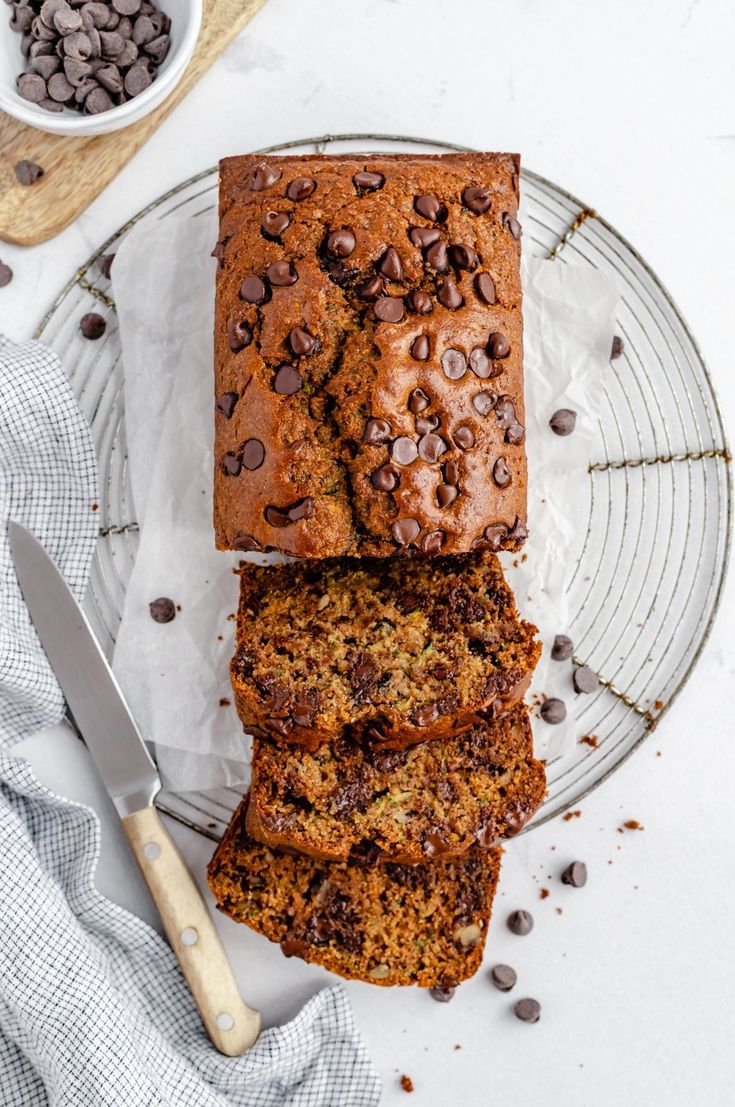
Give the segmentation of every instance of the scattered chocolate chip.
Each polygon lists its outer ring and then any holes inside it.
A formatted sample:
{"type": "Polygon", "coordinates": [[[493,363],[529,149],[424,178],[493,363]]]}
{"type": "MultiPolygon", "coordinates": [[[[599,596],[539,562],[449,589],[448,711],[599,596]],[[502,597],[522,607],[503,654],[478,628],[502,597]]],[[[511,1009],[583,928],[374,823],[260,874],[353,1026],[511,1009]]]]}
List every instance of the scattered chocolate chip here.
{"type": "Polygon", "coordinates": [[[396,297],[382,297],[375,302],[373,309],[375,315],[378,320],[384,322],[396,323],[401,321],[404,316],[404,306],[402,300],[396,297]]]}
{"type": "Polygon", "coordinates": [[[7,264],[0,262],[0,288],[5,287],[10,283],[13,277],[13,273],[11,268],[7,264]]]}
{"type": "Polygon", "coordinates": [[[440,508],[444,509],[448,507],[452,504],[459,494],[457,487],[451,484],[440,484],[437,489],[437,501],[440,508]]]}
{"type": "Polygon", "coordinates": [[[459,380],[464,376],[468,368],[466,359],[463,353],[459,350],[451,348],[444,352],[441,359],[442,368],[446,377],[451,380],[459,380]]]}
{"type": "Polygon", "coordinates": [[[368,281],[359,286],[357,292],[359,298],[363,300],[373,300],[383,295],[385,288],[384,282],[379,276],[375,276],[368,281]]]}
{"type": "Polygon", "coordinates": [[[514,1013],[519,1020],[529,1023],[535,1023],[539,1021],[541,1012],[540,1004],[534,998],[525,998],[518,1001],[514,1007],[514,1013]]]}
{"type": "Polygon", "coordinates": [[[408,409],[413,414],[419,414],[430,406],[431,402],[427,394],[421,388],[416,388],[410,393],[408,401],[408,409]]]}
{"type": "Polygon", "coordinates": [[[291,350],[295,356],[308,356],[312,354],[316,351],[317,343],[317,339],[306,330],[299,327],[293,327],[290,332],[288,340],[291,350]]]}
{"type": "Polygon", "coordinates": [[[413,518],[407,518],[394,522],[391,526],[391,533],[396,543],[402,546],[408,546],[418,537],[421,527],[418,521],[413,518]]]}
{"type": "Polygon", "coordinates": [[[493,409],[498,401],[497,395],[489,391],[483,391],[476,394],[472,399],[473,406],[480,415],[485,416],[489,414],[493,409]]]}
{"type": "Polygon", "coordinates": [[[342,228],[329,233],[327,240],[327,251],[331,256],[339,258],[346,258],[354,251],[356,244],[356,237],[352,230],[348,228],[342,228]]]}
{"type": "Polygon", "coordinates": [[[440,418],[434,414],[425,415],[420,413],[415,420],[415,428],[418,434],[423,435],[433,432],[440,426],[441,422],[440,418]]]}
{"type": "Polygon", "coordinates": [[[247,347],[252,342],[253,334],[249,325],[243,320],[233,320],[229,322],[228,331],[228,343],[232,352],[238,352],[247,347]]]}
{"type": "Polygon", "coordinates": [[[455,430],[452,437],[455,444],[458,448],[464,451],[471,449],[475,444],[474,434],[470,428],[466,426],[461,426],[455,430]]]}
{"type": "Polygon", "coordinates": [[[517,975],[514,969],[510,966],[503,964],[497,964],[491,969],[490,974],[491,979],[496,988],[503,992],[509,992],[515,985],[517,981],[517,975]]]}
{"type": "Polygon", "coordinates": [[[387,441],[390,437],[392,429],[388,421],[383,418],[372,417],[367,420],[363,437],[363,442],[368,445],[378,445],[387,441]]]}
{"type": "Polygon", "coordinates": [[[280,287],[285,287],[290,286],[296,283],[298,279],[298,275],[294,265],[290,262],[285,260],[280,260],[271,264],[266,271],[266,277],[271,286],[280,287]]]}
{"type": "Polygon", "coordinates": [[[417,248],[424,249],[439,241],[441,237],[441,231],[437,228],[411,227],[409,231],[409,237],[412,244],[417,248]]]}
{"type": "Polygon", "coordinates": [[[384,186],[385,180],[384,176],[380,173],[365,170],[355,173],[352,179],[355,187],[360,193],[376,191],[380,189],[384,186]]]}
{"type": "Polygon", "coordinates": [[[231,418],[240,395],[236,392],[232,391],[221,395],[216,399],[215,408],[217,412],[223,415],[227,418],[231,418]]]}
{"type": "Polygon", "coordinates": [[[502,216],[502,222],[504,227],[506,227],[515,240],[520,240],[522,233],[521,225],[515,217],[505,211],[502,216]]]}
{"type": "Polygon", "coordinates": [[[151,618],[158,623],[167,623],[172,621],[176,615],[176,607],[173,601],[167,597],[160,597],[149,603],[149,610],[151,618]]]}
{"type": "Polygon", "coordinates": [[[265,457],[265,449],[262,442],[257,439],[250,439],[244,443],[241,453],[242,463],[244,468],[251,471],[256,470],[262,465],[265,457]]]}
{"type": "Polygon", "coordinates": [[[574,669],[573,676],[573,685],[576,692],[590,694],[596,691],[599,686],[599,679],[596,673],[588,666],[580,666],[574,669]]]}
{"type": "Polygon", "coordinates": [[[418,455],[418,449],[417,445],[413,439],[404,435],[396,438],[391,445],[391,459],[400,465],[408,465],[415,461],[418,455]]]}
{"type": "Polygon", "coordinates": [[[438,241],[425,249],[424,254],[425,262],[438,273],[443,274],[447,273],[450,267],[448,253],[445,243],[442,241],[438,241]]]}
{"type": "Polygon", "coordinates": [[[96,313],[86,313],[80,321],[80,330],[83,336],[90,340],[96,340],[102,337],[106,329],[106,321],[102,316],[96,313]]]}
{"type": "Polygon", "coordinates": [[[394,247],[390,246],[385,252],[379,262],[378,267],[378,272],[391,281],[398,282],[403,280],[403,267],[399,256],[394,247]]]}
{"type": "MultiPolygon", "coordinates": [[[[281,177],[281,170],[273,168],[263,160],[252,167],[250,173],[250,187],[252,191],[262,191],[274,185],[281,177]]],[[[142,40],[148,33],[147,27],[136,34],[141,23],[141,19],[137,19],[133,33],[133,40],[138,45],[144,45],[142,40]]]]}
{"type": "Polygon", "coordinates": [[[430,463],[436,463],[447,450],[447,444],[438,434],[430,433],[425,435],[418,441],[418,454],[424,460],[430,463]]]}
{"type": "Polygon", "coordinates": [[[568,436],[575,430],[577,416],[576,412],[570,409],[559,409],[553,414],[549,420],[549,425],[554,433],[560,436],[568,436]]]}
{"type": "Polygon", "coordinates": [[[440,1003],[447,1003],[452,999],[456,991],[456,986],[446,986],[437,984],[430,988],[429,991],[431,998],[440,1003]]]}
{"type": "Polygon", "coordinates": [[[220,463],[220,468],[224,475],[232,477],[238,477],[242,469],[242,459],[239,453],[229,451],[223,454],[220,463]]]}
{"type": "Polygon", "coordinates": [[[495,372],[492,361],[482,347],[474,347],[470,354],[469,364],[472,371],[479,379],[487,379],[493,376],[495,372]]]}
{"type": "Polygon", "coordinates": [[[493,481],[499,488],[503,489],[509,486],[512,481],[512,475],[505,458],[501,456],[495,462],[492,471],[493,481]]]}
{"type": "Polygon", "coordinates": [[[438,553],[441,549],[444,543],[446,536],[444,531],[438,529],[429,532],[424,536],[421,542],[421,548],[423,553],[432,555],[438,553]]]}
{"type": "Polygon", "coordinates": [[[409,311],[414,314],[421,315],[430,314],[433,310],[433,303],[429,293],[422,290],[412,290],[406,297],[406,305],[409,311]]]}
{"type": "Polygon", "coordinates": [[[587,881],[587,867],[582,861],[574,861],[565,868],[561,875],[561,880],[563,884],[578,888],[583,887],[587,881]]]}
{"type": "Polygon", "coordinates": [[[15,171],[16,177],[20,184],[28,187],[44,176],[44,171],[42,167],[31,161],[23,159],[15,165],[15,171]]]}
{"type": "Polygon", "coordinates": [[[511,913],[508,917],[506,921],[508,929],[514,934],[520,936],[525,936],[531,932],[534,925],[534,921],[532,915],[526,910],[520,909],[511,913]]]}
{"type": "Polygon", "coordinates": [[[246,278],[240,285],[239,293],[240,299],[246,302],[257,304],[261,303],[265,300],[266,294],[266,287],[261,278],[251,275],[246,278]]]}
{"type": "Polygon", "coordinates": [[[613,338],[611,352],[610,356],[611,360],[615,360],[621,356],[624,350],[624,342],[621,336],[615,335],[613,338]]]}
{"type": "Polygon", "coordinates": [[[472,271],[477,267],[479,260],[477,253],[474,249],[464,244],[458,243],[451,246],[449,250],[449,257],[451,262],[454,267],[463,270],[472,271]]]}
{"type": "Polygon", "coordinates": [[[472,186],[465,189],[462,194],[463,205],[475,214],[483,214],[491,208],[492,196],[490,189],[472,186]]]}
{"type": "Polygon", "coordinates": [[[506,358],[510,352],[510,345],[507,336],[500,332],[492,332],[489,337],[487,347],[488,354],[492,359],[497,360],[506,358]]]}
{"type": "Polygon", "coordinates": [[[572,657],[574,650],[573,642],[568,636],[558,633],[555,637],[551,652],[552,659],[556,661],[566,661],[572,657]]]}
{"type": "Polygon", "coordinates": [[[295,201],[301,201],[312,195],[316,189],[317,185],[315,179],[304,177],[300,177],[294,179],[288,184],[286,194],[289,199],[295,201]]]}
{"type": "Polygon", "coordinates": [[[275,374],[273,387],[277,394],[289,396],[296,394],[302,388],[302,379],[300,374],[294,366],[287,364],[282,364],[277,369],[275,374]]]}
{"type": "Polygon", "coordinates": [[[250,535],[240,532],[235,537],[232,543],[233,549],[245,552],[255,552],[260,551],[262,547],[258,541],[250,535]]]}
{"type": "Polygon", "coordinates": [[[443,222],[447,217],[447,208],[440,202],[436,196],[430,195],[423,195],[415,198],[414,207],[417,213],[433,222],[443,222]]]}
{"type": "Polygon", "coordinates": [[[547,723],[551,725],[556,725],[561,723],[566,719],[567,711],[565,704],[561,699],[555,698],[549,698],[543,702],[540,708],[540,714],[542,719],[547,723]]]}
{"type": "Polygon", "coordinates": [[[268,211],[263,216],[261,222],[261,231],[269,238],[276,239],[287,229],[291,222],[291,218],[288,213],[273,211],[268,211]]]}
{"type": "Polygon", "coordinates": [[[411,349],[411,355],[415,360],[424,361],[428,359],[430,354],[430,344],[427,335],[418,335],[412,344],[411,349]]]}
{"type": "Polygon", "coordinates": [[[388,493],[393,491],[399,486],[400,478],[398,471],[389,464],[384,464],[374,471],[370,477],[372,485],[376,490],[388,493]]]}
{"type": "Polygon", "coordinates": [[[450,310],[456,310],[464,304],[464,300],[455,282],[451,278],[446,277],[440,286],[437,296],[440,303],[450,310]]]}

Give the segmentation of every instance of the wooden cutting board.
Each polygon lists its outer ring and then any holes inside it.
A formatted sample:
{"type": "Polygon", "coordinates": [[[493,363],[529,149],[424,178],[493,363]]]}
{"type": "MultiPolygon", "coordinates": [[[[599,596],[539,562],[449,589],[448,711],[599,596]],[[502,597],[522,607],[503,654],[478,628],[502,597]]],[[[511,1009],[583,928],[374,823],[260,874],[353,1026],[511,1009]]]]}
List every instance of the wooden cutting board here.
{"type": "Polygon", "coordinates": [[[204,0],[202,28],[192,60],[179,83],[165,102],[139,122],[111,134],[89,137],[73,137],[48,134],[19,122],[0,111],[0,239],[20,245],[35,245],[56,235],[80,215],[134,155],[240,31],[264,4],[266,0],[204,0]],[[21,186],[15,176],[15,165],[24,158],[43,166],[46,174],[31,186],[21,186]]]}

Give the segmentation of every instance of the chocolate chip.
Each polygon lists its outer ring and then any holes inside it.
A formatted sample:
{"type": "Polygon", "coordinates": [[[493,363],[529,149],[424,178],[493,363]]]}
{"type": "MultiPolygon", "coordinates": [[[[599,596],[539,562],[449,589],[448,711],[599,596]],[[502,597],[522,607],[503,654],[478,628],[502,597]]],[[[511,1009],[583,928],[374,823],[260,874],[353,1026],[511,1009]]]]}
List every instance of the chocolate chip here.
{"type": "Polygon", "coordinates": [[[465,189],[462,194],[463,205],[475,214],[483,214],[490,209],[492,199],[492,195],[489,189],[480,187],[473,186],[465,189]]]}
{"type": "Polygon", "coordinates": [[[215,404],[216,411],[229,419],[232,415],[240,395],[236,392],[232,391],[223,394],[218,397],[215,404]]]}
{"type": "MultiPolygon", "coordinates": [[[[162,63],[167,55],[170,47],[170,36],[167,34],[162,34],[151,41],[144,46],[145,53],[158,65],[162,63]]],[[[124,42],[123,47],[117,56],[118,63],[122,65],[122,58],[125,51],[134,48],[137,56],[137,49],[134,43],[124,42]]]]}
{"type": "Polygon", "coordinates": [[[167,623],[172,621],[176,615],[176,607],[173,601],[167,597],[160,597],[149,603],[149,610],[151,618],[158,623],[167,623]]]}
{"type": "Polygon", "coordinates": [[[489,274],[485,272],[481,272],[476,275],[474,279],[474,288],[479,299],[486,304],[491,305],[496,304],[496,292],[493,280],[489,274]]]}
{"type": "Polygon", "coordinates": [[[65,74],[70,83],[77,89],[81,86],[85,79],[89,77],[92,72],[92,68],[87,62],[81,61],[71,58],[64,58],[63,65],[65,74]]]}
{"type": "Polygon", "coordinates": [[[229,451],[223,454],[220,463],[220,468],[224,475],[232,477],[238,477],[242,468],[242,459],[239,453],[229,451]]]}
{"type": "Polygon", "coordinates": [[[494,376],[494,368],[492,362],[482,347],[476,347],[470,352],[469,364],[472,371],[479,379],[486,379],[494,376]]]}
{"type": "MultiPolygon", "coordinates": [[[[57,72],[61,66],[61,62],[58,56],[48,56],[42,55],[33,60],[33,69],[48,82],[49,78],[57,72]]],[[[78,63],[82,65],[87,63],[78,63]]],[[[22,10],[30,10],[28,9],[19,9],[22,10]]]]}
{"type": "Polygon", "coordinates": [[[575,430],[577,416],[575,411],[568,409],[558,409],[551,417],[549,421],[549,425],[554,433],[563,437],[570,435],[575,430]]]}
{"type": "Polygon", "coordinates": [[[449,250],[449,255],[452,265],[459,269],[471,271],[477,267],[479,260],[477,253],[474,249],[464,244],[453,244],[449,250]]]}
{"type": "Polygon", "coordinates": [[[356,244],[356,237],[352,230],[348,228],[343,228],[331,232],[328,236],[327,241],[327,251],[331,256],[339,258],[346,258],[354,251],[356,244]]]}
{"type": "Polygon", "coordinates": [[[497,395],[489,391],[483,391],[476,394],[472,399],[473,406],[478,413],[483,416],[487,416],[493,409],[498,400],[497,395]]]}
{"type": "Polygon", "coordinates": [[[424,257],[427,264],[437,272],[441,274],[447,273],[450,267],[446,245],[443,241],[438,241],[427,248],[424,252],[424,257]]]}
{"type": "Polygon", "coordinates": [[[440,230],[436,228],[412,227],[409,231],[409,237],[412,244],[420,249],[424,249],[439,241],[441,234],[440,230]]]}
{"type": "Polygon", "coordinates": [[[396,297],[382,297],[375,302],[373,309],[375,315],[377,319],[383,322],[398,323],[404,318],[404,306],[402,300],[396,297]]]}
{"type": "Polygon", "coordinates": [[[611,352],[610,356],[611,360],[615,360],[621,356],[624,350],[624,342],[621,336],[615,335],[613,338],[611,352]]]}
{"type": "Polygon", "coordinates": [[[295,356],[308,356],[315,352],[317,345],[317,339],[306,330],[299,327],[293,327],[290,332],[288,341],[291,349],[295,356]]]}
{"type": "Polygon", "coordinates": [[[435,431],[440,426],[441,420],[436,414],[424,415],[417,415],[415,422],[415,429],[421,436],[435,431]]]}
{"type": "Polygon", "coordinates": [[[587,868],[584,862],[574,861],[565,868],[561,875],[561,880],[563,884],[578,888],[583,887],[587,881],[587,868]]]}
{"type": "Polygon", "coordinates": [[[410,393],[408,401],[408,409],[413,414],[419,414],[431,405],[431,401],[427,394],[420,388],[416,388],[410,393]]]}
{"type": "Polygon", "coordinates": [[[266,287],[262,279],[256,276],[248,276],[240,285],[239,293],[240,299],[246,302],[257,304],[261,303],[265,300],[266,294],[266,287]]]}
{"type": "Polygon", "coordinates": [[[519,1020],[529,1023],[535,1023],[539,1021],[541,1012],[540,1004],[534,998],[525,998],[518,1001],[514,1007],[514,1013],[519,1020]]]}
{"type": "Polygon", "coordinates": [[[506,358],[510,352],[510,346],[509,341],[506,335],[500,332],[492,332],[489,337],[487,347],[488,354],[492,359],[497,360],[506,358]]]}
{"type": "Polygon", "coordinates": [[[119,94],[123,88],[123,81],[118,66],[111,64],[100,68],[96,71],[95,76],[96,80],[109,92],[115,95],[119,94]]]}
{"type": "Polygon", "coordinates": [[[555,637],[551,652],[552,659],[556,661],[566,661],[572,657],[574,650],[573,642],[568,636],[558,633],[555,637]]]}
{"type": "Polygon", "coordinates": [[[566,707],[563,701],[557,698],[549,698],[543,702],[540,708],[540,714],[542,719],[547,723],[551,725],[556,725],[561,723],[566,719],[567,713],[566,707]]]}
{"type": "Polygon", "coordinates": [[[302,388],[302,379],[300,374],[294,366],[287,364],[282,364],[277,369],[275,374],[273,386],[276,393],[282,395],[290,396],[295,394],[302,388]]]}
{"type": "Polygon", "coordinates": [[[494,406],[496,418],[499,426],[505,430],[517,423],[515,404],[509,395],[501,395],[497,400],[494,406]]]}
{"type": "Polygon", "coordinates": [[[430,354],[430,344],[427,335],[418,335],[412,344],[411,349],[411,355],[415,360],[424,361],[428,359],[430,354]]]}
{"type": "Polygon", "coordinates": [[[370,192],[378,190],[382,188],[385,182],[384,176],[380,173],[365,170],[355,173],[352,178],[355,188],[360,192],[370,192]]]}
{"type": "Polygon", "coordinates": [[[516,240],[520,240],[522,233],[521,225],[514,216],[506,212],[504,212],[502,216],[502,223],[516,240]]]}
{"type": "Polygon", "coordinates": [[[517,515],[513,525],[507,533],[508,540],[524,541],[528,536],[528,532],[525,525],[517,515]]]}
{"type": "Polygon", "coordinates": [[[39,101],[37,106],[42,109],[49,112],[56,113],[63,112],[64,108],[64,105],[49,98],[44,98],[43,100],[39,101]]]}
{"type": "Polygon", "coordinates": [[[21,185],[34,185],[43,175],[43,169],[34,162],[21,161],[15,168],[15,176],[17,176],[21,185]]]}
{"type": "Polygon", "coordinates": [[[111,109],[114,105],[108,93],[95,83],[96,87],[92,87],[84,99],[84,109],[87,114],[97,114],[111,109]]]}
{"type": "Polygon", "coordinates": [[[496,988],[503,992],[509,992],[515,985],[517,981],[517,975],[514,969],[510,966],[503,964],[497,964],[491,969],[490,974],[491,979],[496,988]]]}
{"type": "Polygon", "coordinates": [[[141,9],[141,0],[112,0],[112,7],[122,16],[129,16],[134,15],[141,9]]]}
{"type": "Polygon", "coordinates": [[[304,177],[299,177],[291,181],[288,185],[286,192],[287,197],[294,201],[301,201],[313,194],[317,186],[315,179],[304,177]]]}
{"type": "Polygon", "coordinates": [[[81,31],[67,35],[63,40],[63,50],[66,57],[81,61],[86,61],[91,57],[93,52],[90,37],[85,33],[81,31]]]}
{"type": "Polygon", "coordinates": [[[247,347],[252,341],[253,336],[252,331],[247,323],[243,320],[233,320],[229,322],[228,331],[228,343],[232,352],[238,352],[247,347]]]}
{"type": "Polygon", "coordinates": [[[456,310],[464,304],[464,300],[455,282],[451,278],[446,277],[440,286],[437,296],[440,303],[450,310],[456,310]]]}
{"type": "Polygon", "coordinates": [[[265,457],[265,449],[262,443],[257,439],[251,439],[245,442],[242,451],[242,464],[244,468],[251,471],[256,470],[262,465],[265,457]]]}
{"type": "Polygon", "coordinates": [[[364,300],[373,300],[383,295],[385,287],[382,278],[375,276],[360,286],[357,291],[358,297],[364,300]]]}
{"type": "Polygon", "coordinates": [[[57,31],[62,35],[66,35],[73,32],[80,31],[83,25],[82,17],[80,13],[71,9],[58,9],[54,15],[53,19],[53,23],[57,31]]]}
{"type": "Polygon", "coordinates": [[[496,461],[493,467],[492,474],[494,482],[499,488],[503,489],[509,486],[512,481],[512,475],[510,470],[507,465],[505,458],[501,456],[496,461]]]}
{"type": "Polygon", "coordinates": [[[393,491],[399,486],[400,478],[398,471],[392,466],[388,464],[384,464],[377,469],[372,473],[370,478],[373,486],[376,490],[388,493],[393,491]]]}
{"type": "Polygon", "coordinates": [[[573,685],[576,692],[582,694],[590,694],[596,691],[599,686],[599,679],[596,673],[588,666],[579,666],[573,670],[573,685]]]}
{"type": "Polygon", "coordinates": [[[421,542],[421,548],[423,553],[432,555],[438,553],[443,546],[446,536],[444,531],[438,529],[429,532],[424,536],[421,542]]]}
{"type": "Polygon", "coordinates": [[[421,458],[430,463],[436,463],[447,450],[447,444],[440,436],[433,433],[430,433],[423,436],[418,443],[418,453],[421,458]]]}
{"type": "Polygon", "coordinates": [[[456,991],[456,986],[446,986],[437,984],[430,988],[429,991],[431,998],[440,1003],[447,1003],[452,999],[456,991]]]}
{"type": "Polygon", "coordinates": [[[5,287],[10,283],[13,277],[13,273],[11,268],[7,264],[0,262],[0,288],[5,287]]]}
{"type": "Polygon", "coordinates": [[[34,10],[30,7],[17,3],[12,6],[9,25],[13,31],[24,35],[30,31],[34,18],[34,10]]]}
{"type": "Polygon", "coordinates": [[[508,917],[506,921],[508,929],[514,934],[520,936],[526,936],[533,930],[534,922],[532,915],[526,910],[520,909],[511,913],[508,917]]]}
{"type": "Polygon", "coordinates": [[[413,290],[406,296],[406,303],[408,310],[414,314],[421,315],[425,315],[433,312],[433,303],[431,297],[427,292],[420,290],[413,290]]]}
{"type": "Polygon", "coordinates": [[[315,511],[314,502],[311,497],[306,497],[285,508],[269,505],[265,508],[264,515],[266,520],[272,527],[283,528],[301,520],[313,517],[315,511]]]}
{"type": "Polygon", "coordinates": [[[439,711],[436,703],[429,703],[411,711],[410,716],[411,721],[418,727],[423,728],[429,726],[439,718],[439,711]]]}
{"type": "Polygon", "coordinates": [[[509,427],[508,427],[505,434],[505,443],[516,445],[522,444],[525,439],[525,429],[520,423],[516,422],[509,427]]]}
{"type": "Polygon", "coordinates": [[[451,380],[459,380],[464,376],[467,370],[467,362],[463,353],[459,350],[451,348],[444,352],[441,359],[442,368],[446,377],[451,380]]]}
{"type": "Polygon", "coordinates": [[[268,211],[263,216],[261,222],[261,230],[269,239],[276,239],[287,229],[291,222],[291,218],[288,213],[273,211],[268,211]]]}
{"type": "MultiPolygon", "coordinates": [[[[274,185],[281,177],[281,170],[275,168],[262,161],[253,166],[250,172],[250,187],[252,191],[262,191],[274,185]]],[[[145,41],[151,41],[145,37],[148,33],[147,25],[139,33],[138,29],[145,15],[137,20],[134,26],[133,39],[137,45],[143,45],[145,41]]],[[[155,37],[155,27],[154,33],[151,37],[155,37]]]]}
{"type": "Polygon", "coordinates": [[[17,78],[16,85],[18,93],[23,99],[33,103],[37,103],[46,97],[46,83],[40,75],[32,73],[24,73],[17,78]]]}
{"type": "Polygon", "coordinates": [[[281,260],[273,263],[266,269],[266,278],[271,285],[277,287],[285,287],[290,286],[296,283],[298,279],[298,275],[294,265],[290,262],[285,260],[281,260]]]}
{"type": "Polygon", "coordinates": [[[459,480],[459,466],[456,460],[451,459],[444,463],[443,470],[444,478],[447,484],[458,486],[459,480]]]}
{"type": "Polygon", "coordinates": [[[452,484],[440,484],[437,489],[437,500],[439,507],[443,509],[449,507],[458,496],[458,489],[452,484]]]}
{"type": "Polygon", "coordinates": [[[232,542],[233,549],[245,552],[253,552],[260,551],[262,547],[258,541],[250,535],[240,532],[235,537],[232,542]]]}
{"type": "Polygon", "coordinates": [[[456,429],[452,437],[456,446],[463,451],[471,449],[475,444],[474,434],[470,428],[466,426],[462,426],[456,429]]]}
{"type": "Polygon", "coordinates": [[[381,444],[387,441],[390,437],[392,430],[390,423],[383,418],[372,417],[367,420],[363,437],[363,443],[373,446],[381,444]]]}
{"type": "Polygon", "coordinates": [[[393,523],[391,526],[391,533],[396,543],[402,546],[409,546],[418,536],[421,529],[419,522],[413,518],[406,518],[393,523]]]}
{"type": "Polygon", "coordinates": [[[391,457],[398,465],[409,465],[418,457],[418,447],[412,438],[404,435],[396,438],[391,445],[391,457]]]}
{"type": "Polygon", "coordinates": [[[430,195],[423,195],[415,198],[414,207],[417,213],[433,222],[443,222],[447,217],[447,208],[440,202],[436,196],[430,195]]]}
{"type": "Polygon", "coordinates": [[[102,316],[96,313],[86,313],[80,321],[80,331],[85,338],[92,340],[96,340],[102,337],[106,329],[106,321],[102,316]]]}
{"type": "Polygon", "coordinates": [[[378,267],[378,271],[389,280],[396,282],[403,280],[403,267],[399,256],[394,247],[390,246],[385,252],[379,262],[378,267]]]}

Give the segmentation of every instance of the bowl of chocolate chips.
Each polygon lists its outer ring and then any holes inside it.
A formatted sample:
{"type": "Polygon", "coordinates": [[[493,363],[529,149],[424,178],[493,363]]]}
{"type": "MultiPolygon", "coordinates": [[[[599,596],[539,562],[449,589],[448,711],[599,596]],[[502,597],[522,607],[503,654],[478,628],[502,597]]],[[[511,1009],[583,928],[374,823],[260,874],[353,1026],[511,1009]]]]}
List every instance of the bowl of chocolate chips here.
{"type": "Polygon", "coordinates": [[[9,25],[0,29],[0,108],[25,123],[53,134],[94,135],[114,131],[141,119],[166,99],[182,76],[192,56],[201,25],[202,0],[5,0],[9,10],[9,25]]]}

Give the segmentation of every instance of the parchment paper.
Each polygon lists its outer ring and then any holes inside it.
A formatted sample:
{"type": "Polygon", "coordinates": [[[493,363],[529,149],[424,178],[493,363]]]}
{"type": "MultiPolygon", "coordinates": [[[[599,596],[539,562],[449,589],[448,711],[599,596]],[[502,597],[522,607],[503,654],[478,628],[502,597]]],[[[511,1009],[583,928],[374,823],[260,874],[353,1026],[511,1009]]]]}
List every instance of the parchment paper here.
{"type": "MultiPolygon", "coordinates": [[[[124,239],[111,269],[124,357],[127,443],[134,501],[141,537],[114,656],[114,669],[143,733],[152,743],[167,788],[183,791],[248,781],[248,744],[234,710],[227,670],[233,647],[238,590],[233,570],[243,555],[215,552],[211,519],[213,417],[212,352],[214,261],[208,257],[217,236],[215,211],[192,218],[168,218],[154,227],[136,228],[124,239]],[[172,623],[156,624],[149,615],[149,602],[160,596],[170,597],[181,607],[172,623]]],[[[503,555],[503,564],[523,615],[539,627],[544,649],[528,702],[543,694],[562,696],[570,708],[567,723],[554,727],[534,719],[535,740],[540,756],[553,756],[576,742],[569,665],[550,662],[549,653],[555,633],[566,633],[569,623],[566,594],[571,536],[586,522],[586,507],[577,494],[594,446],[594,430],[604,375],[608,366],[618,292],[611,279],[591,269],[530,259],[523,264],[527,441],[529,468],[529,536],[522,555],[503,555]],[[578,412],[575,433],[561,439],[547,425],[551,414],[562,406],[578,412]]],[[[279,560],[275,555],[247,555],[260,562],[279,560]]]]}

